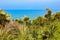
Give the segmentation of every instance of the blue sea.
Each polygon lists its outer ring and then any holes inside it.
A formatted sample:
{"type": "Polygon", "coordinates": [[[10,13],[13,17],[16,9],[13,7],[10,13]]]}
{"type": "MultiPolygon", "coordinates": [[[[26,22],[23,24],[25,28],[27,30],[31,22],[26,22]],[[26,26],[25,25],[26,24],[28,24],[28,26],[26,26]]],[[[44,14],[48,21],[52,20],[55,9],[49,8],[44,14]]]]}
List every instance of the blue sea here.
{"type": "MultiPolygon", "coordinates": [[[[29,16],[30,18],[31,19],[36,18],[38,16],[43,16],[48,12],[45,10],[3,10],[6,12],[11,15],[12,20],[13,19],[18,18],[23,18],[25,16],[29,16]]],[[[53,12],[55,12],[54,10],[53,12]]]]}

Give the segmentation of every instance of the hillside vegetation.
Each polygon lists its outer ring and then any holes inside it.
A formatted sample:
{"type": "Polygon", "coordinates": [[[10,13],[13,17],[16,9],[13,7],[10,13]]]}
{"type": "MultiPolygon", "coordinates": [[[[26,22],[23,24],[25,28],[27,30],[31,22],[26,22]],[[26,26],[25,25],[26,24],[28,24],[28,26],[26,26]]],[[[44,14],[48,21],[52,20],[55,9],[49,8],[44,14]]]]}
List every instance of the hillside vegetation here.
{"type": "Polygon", "coordinates": [[[60,40],[60,12],[56,12],[52,14],[52,11],[50,9],[46,8],[47,13],[43,16],[39,16],[31,20],[30,20],[29,16],[25,16],[24,18],[20,19],[15,19],[11,20],[11,15],[10,15],[2,10],[1,8],[0,11],[0,40],[60,40]]]}

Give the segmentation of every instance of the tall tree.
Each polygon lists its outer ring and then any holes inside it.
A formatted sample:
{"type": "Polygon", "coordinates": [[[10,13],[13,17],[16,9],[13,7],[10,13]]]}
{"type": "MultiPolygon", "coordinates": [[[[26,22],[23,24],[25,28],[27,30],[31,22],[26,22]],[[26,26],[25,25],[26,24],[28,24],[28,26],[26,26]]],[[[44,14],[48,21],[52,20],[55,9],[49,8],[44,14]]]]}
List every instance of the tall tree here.
{"type": "Polygon", "coordinates": [[[52,11],[48,8],[46,8],[47,12],[48,13],[44,16],[49,20],[51,19],[51,15],[52,11]]]}

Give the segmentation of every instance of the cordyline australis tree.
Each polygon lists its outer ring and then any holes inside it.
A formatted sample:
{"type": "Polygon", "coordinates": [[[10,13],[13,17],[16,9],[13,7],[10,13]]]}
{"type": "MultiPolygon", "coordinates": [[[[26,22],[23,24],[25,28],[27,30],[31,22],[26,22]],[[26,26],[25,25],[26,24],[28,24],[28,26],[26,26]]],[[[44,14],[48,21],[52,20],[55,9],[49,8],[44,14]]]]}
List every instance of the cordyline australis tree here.
{"type": "Polygon", "coordinates": [[[26,15],[23,19],[25,25],[27,25],[27,24],[29,21],[29,17],[27,16],[26,15]]]}
{"type": "Polygon", "coordinates": [[[49,20],[51,19],[51,15],[52,11],[48,8],[46,8],[47,12],[48,13],[44,16],[49,20]]]}
{"type": "Polygon", "coordinates": [[[10,15],[5,12],[2,11],[4,10],[0,9],[0,25],[5,26],[6,23],[10,21],[10,15]]]}
{"type": "Polygon", "coordinates": [[[51,24],[52,22],[52,16],[51,18],[52,14],[51,15],[52,11],[48,8],[46,8],[47,12],[48,13],[44,15],[46,16],[43,17],[45,17],[47,21],[46,20],[47,25],[51,24]]]}

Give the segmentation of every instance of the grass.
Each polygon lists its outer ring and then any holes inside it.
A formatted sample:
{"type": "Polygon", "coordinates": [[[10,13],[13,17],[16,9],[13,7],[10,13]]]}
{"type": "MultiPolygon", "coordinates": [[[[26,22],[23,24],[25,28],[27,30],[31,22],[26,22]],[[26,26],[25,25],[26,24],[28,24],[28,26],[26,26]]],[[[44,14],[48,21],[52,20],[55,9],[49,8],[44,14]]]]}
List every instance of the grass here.
{"type": "Polygon", "coordinates": [[[29,17],[27,16],[22,19],[16,19],[12,21],[10,20],[10,15],[9,15],[6,17],[7,12],[6,14],[4,14],[5,12],[3,13],[3,11],[0,11],[0,20],[1,22],[0,22],[0,40],[60,40],[60,12],[56,12],[56,13],[51,15],[51,10],[47,9],[47,14],[43,17],[40,16],[32,20],[30,20],[29,17]],[[2,17],[1,15],[3,15],[2,17]],[[1,12],[2,12],[2,13],[1,12]],[[8,20],[7,20],[8,19],[8,20]]]}

